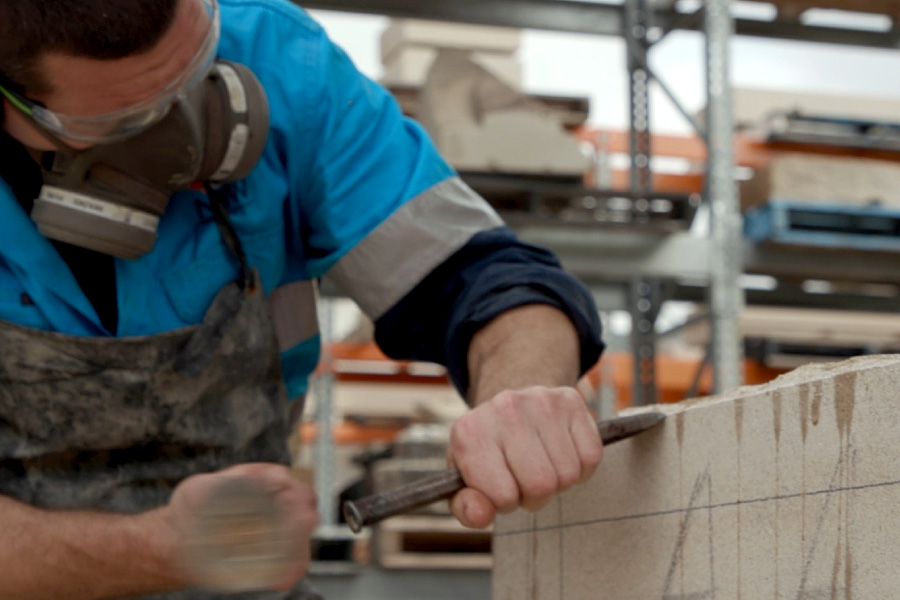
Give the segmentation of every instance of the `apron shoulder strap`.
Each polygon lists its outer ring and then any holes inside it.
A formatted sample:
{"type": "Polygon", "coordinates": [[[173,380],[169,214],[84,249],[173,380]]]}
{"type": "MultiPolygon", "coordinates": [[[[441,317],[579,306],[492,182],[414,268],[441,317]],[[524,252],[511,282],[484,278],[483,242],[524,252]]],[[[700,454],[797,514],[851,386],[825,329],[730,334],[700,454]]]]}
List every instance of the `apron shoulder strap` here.
{"type": "Polygon", "coordinates": [[[241,265],[241,277],[237,282],[242,290],[250,290],[255,282],[252,270],[249,266],[244,249],[236,232],[229,218],[225,204],[228,199],[230,186],[215,187],[208,182],[204,185],[210,201],[214,217],[224,242],[229,249],[239,261],[241,265]]]}

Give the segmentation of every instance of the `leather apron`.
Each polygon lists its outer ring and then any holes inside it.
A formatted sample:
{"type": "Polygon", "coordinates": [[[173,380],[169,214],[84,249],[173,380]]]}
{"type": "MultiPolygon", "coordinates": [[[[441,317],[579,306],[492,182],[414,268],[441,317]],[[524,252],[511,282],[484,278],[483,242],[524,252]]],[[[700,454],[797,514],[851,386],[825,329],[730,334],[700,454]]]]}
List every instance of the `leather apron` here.
{"type": "MultiPolygon", "coordinates": [[[[257,275],[248,266],[239,242],[220,200],[210,197],[223,238],[242,263],[241,278],[220,289],[201,324],[156,335],[121,339],[80,337],[37,330],[0,320],[0,493],[41,509],[87,509],[125,513],[138,513],[166,504],[176,484],[192,474],[215,471],[237,463],[262,462],[288,464],[289,403],[282,377],[278,345],[268,305],[257,275]]],[[[224,594],[200,590],[188,590],[152,597],[157,600],[265,599],[292,600],[319,598],[301,583],[292,592],[224,594]]]]}

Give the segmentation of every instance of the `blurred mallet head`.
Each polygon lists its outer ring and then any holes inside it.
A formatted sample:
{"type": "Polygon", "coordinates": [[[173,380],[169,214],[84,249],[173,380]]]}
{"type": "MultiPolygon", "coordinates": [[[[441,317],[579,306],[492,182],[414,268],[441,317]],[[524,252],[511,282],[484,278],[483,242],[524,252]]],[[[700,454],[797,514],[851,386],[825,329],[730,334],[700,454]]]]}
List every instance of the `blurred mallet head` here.
{"type": "Polygon", "coordinates": [[[259,485],[243,477],[235,477],[227,480],[209,496],[197,518],[186,531],[187,569],[203,587],[228,592],[271,590],[283,582],[284,574],[298,555],[298,541],[292,538],[284,525],[285,519],[273,496],[259,485]]]}

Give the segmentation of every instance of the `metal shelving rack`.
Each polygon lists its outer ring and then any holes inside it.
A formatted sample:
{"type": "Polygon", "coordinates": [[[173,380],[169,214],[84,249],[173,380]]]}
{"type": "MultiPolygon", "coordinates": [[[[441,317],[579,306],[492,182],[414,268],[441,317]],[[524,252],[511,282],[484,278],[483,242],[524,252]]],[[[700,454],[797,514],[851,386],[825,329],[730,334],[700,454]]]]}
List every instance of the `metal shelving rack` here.
{"type": "MultiPolygon", "coordinates": [[[[634,323],[631,343],[636,356],[635,398],[638,403],[651,402],[655,396],[653,362],[656,335],[654,324],[662,303],[669,299],[689,299],[708,303],[712,334],[710,353],[717,391],[733,388],[742,383],[743,350],[737,320],[746,299],[739,280],[743,273],[759,273],[787,279],[804,277],[843,278],[855,281],[900,282],[892,257],[808,249],[790,249],[746,243],[742,237],[742,221],[734,178],[733,125],[729,79],[729,40],[736,35],[882,48],[900,48],[900,29],[874,31],[732,17],[732,0],[705,0],[698,8],[685,12],[674,9],[675,4],[648,0],[626,0],[621,4],[566,0],[443,0],[437,3],[414,0],[298,0],[305,8],[376,14],[397,18],[414,18],[622,37],[626,42],[631,93],[632,194],[650,193],[649,90],[652,81],[666,94],[709,146],[706,197],[710,214],[710,236],[701,239],[687,232],[634,231],[572,227],[566,224],[517,227],[522,239],[548,246],[559,254],[567,268],[593,288],[602,308],[630,308],[634,323]],[[704,33],[708,99],[705,125],[697,123],[650,66],[646,55],[670,32],[680,30],[704,33]]],[[[792,304],[823,302],[787,285],[770,292],[754,291],[750,297],[753,302],[792,304]]],[[[887,311],[890,304],[876,297],[836,296],[824,302],[887,311]]]]}
{"type": "MultiPolygon", "coordinates": [[[[427,3],[416,0],[304,0],[297,2],[306,8],[384,15],[389,17],[427,19],[466,23],[615,36],[626,36],[625,8],[622,4],[569,0],[449,0],[427,3]]],[[[733,20],[733,31],[736,35],[894,49],[900,47],[900,32],[895,30],[882,32],[836,27],[826,27],[806,24],[738,18],[733,20]]],[[[670,8],[654,8],[653,21],[663,34],[677,30],[704,31],[702,10],[684,13],[670,8]]]]}
{"type": "MultiPolygon", "coordinates": [[[[713,338],[712,355],[718,390],[734,387],[741,383],[742,352],[736,317],[743,303],[738,279],[741,272],[740,217],[736,190],[732,175],[733,161],[731,146],[732,121],[728,80],[728,43],[733,27],[729,0],[708,0],[702,8],[691,14],[652,11],[648,0],[629,0],[622,6],[555,0],[457,0],[426,4],[413,0],[315,0],[303,3],[304,7],[382,14],[394,17],[411,17],[505,26],[621,36],[627,41],[631,97],[631,153],[632,161],[631,192],[639,197],[652,193],[649,96],[651,81],[656,81],[680,108],[679,103],[650,68],[647,57],[650,50],[667,32],[681,28],[693,29],[704,23],[708,43],[706,47],[709,98],[708,131],[697,125],[698,132],[710,142],[708,188],[712,218],[712,235],[705,242],[705,251],[695,254],[703,266],[698,274],[709,283],[713,338]]],[[[629,298],[618,307],[631,307],[633,322],[632,346],[635,354],[635,395],[637,403],[651,403],[656,397],[654,366],[656,318],[673,280],[677,281],[678,271],[653,273],[644,267],[630,272],[625,284],[629,298]]],[[[546,228],[535,232],[540,237],[547,235],[546,228]]],[[[693,123],[693,119],[682,109],[682,113],[693,123]]]]}

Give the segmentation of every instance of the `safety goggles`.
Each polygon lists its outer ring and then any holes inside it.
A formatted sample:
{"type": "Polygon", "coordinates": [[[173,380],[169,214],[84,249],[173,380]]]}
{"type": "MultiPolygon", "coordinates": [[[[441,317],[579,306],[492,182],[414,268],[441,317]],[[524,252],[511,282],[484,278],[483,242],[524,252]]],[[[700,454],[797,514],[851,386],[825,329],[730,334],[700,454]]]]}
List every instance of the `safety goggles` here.
{"type": "Polygon", "coordinates": [[[210,28],[202,44],[187,66],[178,77],[158,93],[138,103],[113,112],[96,115],[67,115],[50,110],[40,103],[28,98],[15,88],[10,81],[0,76],[0,93],[20,112],[48,131],[64,139],[91,144],[104,144],[118,141],[141,132],[164,118],[178,98],[201,82],[207,75],[215,59],[220,35],[220,14],[217,0],[201,0],[210,20],[210,28]]]}

